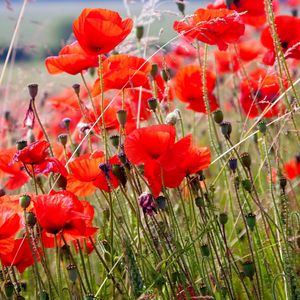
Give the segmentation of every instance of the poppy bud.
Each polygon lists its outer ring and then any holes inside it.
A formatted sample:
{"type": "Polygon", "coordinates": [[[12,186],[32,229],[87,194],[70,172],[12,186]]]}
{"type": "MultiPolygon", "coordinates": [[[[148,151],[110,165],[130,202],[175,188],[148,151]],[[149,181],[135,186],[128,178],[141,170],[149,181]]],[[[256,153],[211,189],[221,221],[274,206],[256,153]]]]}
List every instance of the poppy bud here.
{"type": "Polygon", "coordinates": [[[241,154],[241,159],[242,163],[245,167],[249,169],[251,165],[251,158],[249,153],[246,152],[241,154]]]}
{"type": "Polygon", "coordinates": [[[170,74],[168,70],[167,69],[163,69],[161,72],[162,77],[165,82],[168,82],[170,79],[170,74]]]}
{"type": "Polygon", "coordinates": [[[246,215],[246,222],[251,231],[253,231],[256,223],[256,215],[252,213],[250,213],[246,215]]]}
{"type": "Polygon", "coordinates": [[[31,227],[34,227],[37,221],[35,214],[32,212],[27,212],[26,215],[25,220],[27,225],[31,227]]]}
{"type": "Polygon", "coordinates": [[[195,202],[196,206],[200,208],[200,207],[204,207],[204,201],[203,197],[197,197],[195,200],[195,202]]]}
{"type": "Polygon", "coordinates": [[[37,97],[38,89],[38,84],[32,84],[28,85],[29,94],[31,98],[31,99],[35,99],[36,95],[37,97]]]}
{"type": "Polygon", "coordinates": [[[225,138],[228,139],[229,139],[232,131],[232,126],[230,122],[221,122],[220,124],[221,128],[221,131],[225,138]]]}
{"type": "Polygon", "coordinates": [[[202,256],[204,257],[208,257],[210,254],[209,246],[206,244],[202,244],[200,248],[202,256]]]}
{"type": "Polygon", "coordinates": [[[225,0],[225,2],[227,9],[230,9],[231,6],[234,2],[234,0],[225,0]]]}
{"type": "Polygon", "coordinates": [[[223,112],[220,110],[218,110],[214,112],[213,115],[214,121],[218,124],[222,123],[223,121],[224,116],[223,118],[223,112]]]}
{"type": "Polygon", "coordinates": [[[166,117],[165,123],[169,125],[171,125],[175,126],[177,122],[179,119],[179,117],[177,111],[174,110],[173,112],[169,113],[166,117]]]}
{"type": "Polygon", "coordinates": [[[69,129],[71,121],[71,119],[69,118],[64,118],[62,121],[63,127],[67,129],[69,129]]]}
{"type": "Polygon", "coordinates": [[[246,179],[242,180],[242,186],[246,191],[250,193],[252,189],[251,183],[249,179],[246,179]]]}
{"type": "Polygon", "coordinates": [[[223,225],[225,225],[228,221],[228,217],[227,213],[220,213],[219,218],[219,222],[223,225]]]}
{"type": "Polygon", "coordinates": [[[154,211],[156,214],[156,207],[153,195],[151,193],[145,192],[139,196],[139,203],[143,210],[144,214],[147,214],[151,216],[152,216],[154,211]]]}
{"type": "Polygon", "coordinates": [[[112,145],[116,148],[120,147],[119,146],[119,143],[120,139],[119,135],[112,135],[111,137],[110,135],[110,140],[112,145]]]}
{"type": "Polygon", "coordinates": [[[139,42],[141,40],[144,34],[144,27],[143,25],[139,25],[137,26],[136,27],[136,36],[139,42]]]}
{"type": "Polygon", "coordinates": [[[148,106],[152,111],[156,111],[158,104],[158,102],[156,98],[152,98],[148,99],[148,106]]]}
{"type": "Polygon", "coordinates": [[[253,262],[251,261],[247,261],[243,263],[243,269],[244,275],[248,277],[252,280],[253,280],[253,277],[255,273],[255,266],[253,262]]]}
{"type": "Polygon", "coordinates": [[[176,4],[177,4],[178,9],[184,16],[185,12],[185,5],[184,0],[177,0],[176,4]]]}
{"type": "Polygon", "coordinates": [[[153,79],[157,76],[158,72],[158,65],[156,64],[152,64],[150,73],[153,79]]]}
{"type": "Polygon", "coordinates": [[[11,281],[7,281],[4,285],[5,295],[8,296],[6,297],[10,299],[12,297],[14,290],[14,286],[12,282],[11,281]]]}
{"type": "Polygon", "coordinates": [[[233,157],[229,159],[229,166],[233,173],[235,173],[235,172],[237,168],[237,159],[233,157]]]}
{"type": "Polygon", "coordinates": [[[70,264],[65,268],[67,269],[70,281],[73,283],[76,281],[78,275],[76,266],[74,264],[70,264]]]}
{"type": "Polygon", "coordinates": [[[283,191],[284,191],[287,184],[287,179],[283,176],[281,176],[279,182],[280,182],[280,186],[283,191]]]}
{"type": "Polygon", "coordinates": [[[119,123],[122,128],[124,128],[125,125],[127,120],[127,111],[125,110],[119,110],[117,113],[117,118],[119,123]]]}
{"type": "Polygon", "coordinates": [[[267,129],[267,128],[266,124],[263,120],[258,123],[258,128],[261,133],[264,134],[266,133],[267,129]]]}
{"type": "Polygon", "coordinates": [[[94,300],[95,298],[94,294],[90,293],[88,294],[86,294],[84,298],[86,300],[94,300]]]}
{"type": "Polygon", "coordinates": [[[63,146],[67,146],[66,145],[68,141],[68,135],[66,134],[61,134],[58,136],[58,140],[63,146]]]}
{"type": "Polygon", "coordinates": [[[28,195],[23,195],[21,196],[20,196],[19,200],[19,204],[24,210],[29,206],[31,201],[31,197],[28,195]]]}
{"type": "Polygon", "coordinates": [[[156,198],[156,203],[159,208],[159,209],[164,210],[166,207],[166,198],[164,196],[160,196],[156,198]]]}
{"type": "Polygon", "coordinates": [[[25,148],[26,146],[27,148],[27,141],[23,140],[19,141],[17,141],[16,146],[17,150],[21,150],[25,148]]]}
{"type": "Polygon", "coordinates": [[[80,84],[75,84],[72,86],[76,95],[79,95],[80,93],[80,84]]]}

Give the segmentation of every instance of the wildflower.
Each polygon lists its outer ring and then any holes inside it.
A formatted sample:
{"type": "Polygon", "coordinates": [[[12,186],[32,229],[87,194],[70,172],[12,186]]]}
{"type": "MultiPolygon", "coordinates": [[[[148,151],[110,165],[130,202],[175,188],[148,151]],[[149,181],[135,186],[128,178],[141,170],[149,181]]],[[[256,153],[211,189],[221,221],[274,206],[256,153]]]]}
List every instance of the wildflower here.
{"type": "MultiPolygon", "coordinates": [[[[118,89],[138,87],[146,87],[148,83],[148,76],[151,70],[151,64],[144,59],[139,57],[122,54],[118,55],[114,55],[104,60],[103,65],[103,87],[104,91],[111,89],[118,89]]],[[[93,96],[99,95],[100,91],[100,80],[99,78],[94,82],[93,92],[93,96]]]]}
{"type": "Polygon", "coordinates": [[[226,50],[229,44],[237,42],[242,35],[244,34],[245,26],[240,18],[240,14],[233,10],[223,9],[199,9],[194,12],[192,17],[188,21],[175,21],[173,26],[174,30],[175,30],[191,40],[196,39],[204,43],[211,45],[217,45],[220,50],[226,50]]]}
{"type": "MultiPolygon", "coordinates": [[[[203,90],[202,75],[202,71],[199,66],[194,65],[190,65],[184,67],[177,72],[175,79],[175,93],[179,100],[183,102],[188,104],[186,108],[193,110],[197,112],[201,112],[205,113],[206,109],[204,101],[203,90]]],[[[211,111],[215,111],[218,107],[215,96],[213,95],[213,91],[215,86],[216,78],[214,74],[211,71],[207,70],[206,75],[207,93],[211,111]]]]}
{"type": "MultiPolygon", "coordinates": [[[[275,23],[277,32],[282,49],[285,54],[285,58],[289,58],[300,59],[300,31],[296,29],[300,28],[300,19],[296,17],[290,16],[275,16],[275,23]],[[292,27],[296,30],[291,30],[292,27]]],[[[273,39],[270,28],[269,26],[262,31],[261,38],[261,42],[269,51],[264,55],[263,62],[268,65],[273,65],[275,61],[276,56],[276,52],[274,48],[274,44],[273,39]]]]}
{"type": "Polygon", "coordinates": [[[130,18],[123,20],[117,12],[110,10],[98,8],[94,9],[89,8],[85,8],[77,19],[73,22],[73,31],[76,38],[81,47],[88,53],[100,55],[107,53],[114,49],[117,45],[123,41],[131,31],[133,26],[133,22],[130,18]]]}
{"type": "Polygon", "coordinates": [[[69,73],[67,74],[75,75],[91,67],[98,67],[98,56],[94,54],[87,54],[80,46],[77,42],[72,43],[74,44],[67,45],[59,52],[58,56],[51,56],[46,58],[45,63],[47,69],[50,74],[58,74],[64,72],[69,73]]]}
{"type": "Polygon", "coordinates": [[[300,175],[300,155],[298,155],[293,159],[284,164],[284,170],[286,175],[288,179],[293,179],[300,175]]]}

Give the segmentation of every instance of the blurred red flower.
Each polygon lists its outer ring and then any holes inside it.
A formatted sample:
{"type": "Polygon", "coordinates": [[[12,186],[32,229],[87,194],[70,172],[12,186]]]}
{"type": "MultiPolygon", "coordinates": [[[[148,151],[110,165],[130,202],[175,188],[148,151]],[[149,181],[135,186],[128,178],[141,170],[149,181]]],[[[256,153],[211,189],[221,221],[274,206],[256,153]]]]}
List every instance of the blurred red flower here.
{"type": "Polygon", "coordinates": [[[9,204],[3,205],[3,203],[1,203],[0,210],[0,254],[5,255],[13,251],[14,243],[14,238],[16,234],[20,229],[21,228],[20,223],[20,218],[17,212],[14,210],[8,207],[9,204]]]}
{"type": "Polygon", "coordinates": [[[295,158],[289,161],[285,164],[284,165],[284,170],[286,175],[289,179],[293,179],[300,175],[300,157],[299,155],[295,158]]]}
{"type": "Polygon", "coordinates": [[[216,50],[214,53],[218,73],[222,74],[227,73],[235,73],[238,69],[239,71],[239,62],[237,57],[236,54],[233,53],[228,51],[227,52],[216,50]]]}
{"type": "MultiPolygon", "coordinates": [[[[109,173],[110,179],[110,187],[108,184],[107,179],[102,172],[99,167],[100,164],[105,162],[105,157],[103,151],[97,151],[92,154],[86,154],[72,161],[69,165],[70,170],[72,173],[68,175],[67,191],[68,190],[79,196],[86,196],[90,195],[94,193],[97,187],[102,190],[107,192],[110,191],[111,186],[115,188],[119,185],[118,179],[113,175],[111,171],[109,173]]],[[[109,163],[114,164],[120,163],[116,156],[114,156],[108,160],[109,163]]]]}
{"type": "Polygon", "coordinates": [[[94,9],[89,8],[85,8],[77,19],[73,22],[73,32],[78,42],[86,52],[96,54],[104,54],[109,52],[112,50],[126,38],[131,31],[133,26],[133,22],[130,18],[123,20],[117,12],[105,9],[98,8],[94,9]]]}
{"type": "MultiPolygon", "coordinates": [[[[296,17],[290,16],[275,16],[275,23],[277,32],[281,45],[281,46],[286,58],[291,58],[300,59],[300,19],[296,17]]],[[[275,61],[276,55],[272,35],[269,26],[262,31],[261,37],[261,41],[264,47],[270,50],[264,55],[263,62],[268,65],[273,65],[275,61]]]]}
{"type": "MultiPolygon", "coordinates": [[[[273,102],[277,99],[280,94],[280,88],[279,79],[276,74],[268,74],[265,69],[257,68],[249,74],[248,79],[245,79],[241,82],[240,87],[241,94],[240,97],[240,102],[244,112],[249,118],[253,118],[257,117],[266,109],[271,106],[273,102]],[[250,85],[251,87],[254,98],[254,100],[251,93],[250,85]]],[[[265,118],[269,118],[278,115],[283,108],[283,106],[279,101],[270,109],[264,115],[265,118]]],[[[287,87],[287,81],[284,82],[285,87],[287,87]]]]}
{"type": "MultiPolygon", "coordinates": [[[[24,237],[19,239],[14,240],[13,245],[13,251],[7,254],[1,253],[0,256],[1,261],[3,265],[8,267],[13,266],[17,268],[20,273],[24,272],[26,268],[34,264],[34,260],[33,256],[28,239],[28,238],[24,237]]],[[[37,249],[36,253],[35,253],[37,261],[39,261],[42,252],[41,249],[37,249]]]]}
{"type": "MultiPolygon", "coordinates": [[[[187,108],[193,110],[197,112],[201,112],[206,113],[205,102],[204,104],[203,94],[202,75],[202,71],[199,66],[195,65],[190,65],[184,67],[178,71],[175,78],[174,87],[176,95],[180,101],[188,104],[187,108]]],[[[216,78],[214,74],[211,71],[207,70],[206,75],[207,90],[210,106],[210,110],[213,111],[217,109],[218,107],[215,96],[212,94],[215,86],[216,78]]]]}
{"type": "MultiPolygon", "coordinates": [[[[148,82],[148,76],[151,70],[151,64],[144,59],[139,57],[121,54],[119,55],[114,55],[104,60],[103,65],[103,87],[104,91],[111,89],[120,89],[137,87],[142,86],[147,86],[148,82]]],[[[93,92],[93,96],[96,96],[100,94],[100,80],[99,78],[94,82],[93,92]]]]}
{"type": "Polygon", "coordinates": [[[46,58],[45,63],[47,69],[50,74],[58,74],[64,72],[69,73],[67,74],[75,75],[91,67],[98,67],[98,56],[93,54],[87,54],[80,46],[77,42],[72,43],[74,44],[67,45],[59,52],[58,56],[51,56],[46,58]]]}
{"type": "Polygon", "coordinates": [[[187,21],[174,21],[173,29],[190,39],[196,39],[204,43],[211,45],[217,45],[220,50],[226,50],[229,44],[237,42],[240,37],[244,34],[245,26],[240,17],[239,13],[233,10],[223,9],[199,9],[194,12],[194,15],[187,21]]]}

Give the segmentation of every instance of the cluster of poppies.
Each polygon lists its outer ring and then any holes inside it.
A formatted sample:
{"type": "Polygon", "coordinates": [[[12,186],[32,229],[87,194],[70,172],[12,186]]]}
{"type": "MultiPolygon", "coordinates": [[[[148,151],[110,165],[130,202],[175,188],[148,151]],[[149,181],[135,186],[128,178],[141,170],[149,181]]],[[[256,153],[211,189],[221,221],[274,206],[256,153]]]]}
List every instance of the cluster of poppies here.
{"type": "MultiPolygon", "coordinates": [[[[225,74],[231,74],[236,80],[236,91],[239,95],[239,104],[246,118],[273,118],[285,112],[283,102],[277,100],[282,90],[289,87],[288,80],[277,75],[275,68],[277,50],[270,27],[266,23],[264,1],[241,0],[237,1],[216,0],[213,4],[195,11],[193,15],[175,22],[173,28],[181,36],[166,53],[158,52],[148,60],[129,53],[116,54],[115,48],[129,36],[133,28],[133,19],[122,19],[117,12],[104,9],[84,9],[73,25],[73,31],[76,41],[63,47],[57,56],[48,57],[45,62],[49,74],[67,73],[72,75],[81,74],[84,79],[86,70],[97,68],[97,76],[93,84],[84,82],[85,88],[76,85],[48,98],[46,103],[54,109],[55,115],[46,129],[53,141],[50,146],[44,131],[32,123],[26,125],[29,133],[28,142],[20,141],[17,148],[9,147],[0,151],[0,173],[5,190],[18,190],[33,180],[37,189],[43,191],[41,195],[6,196],[4,189],[0,198],[0,259],[4,266],[16,266],[20,272],[44,255],[38,245],[30,245],[24,217],[31,212],[40,228],[39,235],[46,249],[74,241],[80,246],[83,241],[93,249],[92,244],[97,228],[93,227],[94,210],[88,199],[81,200],[77,197],[89,197],[99,189],[104,193],[111,193],[117,188],[127,188],[127,175],[131,172],[140,172],[145,182],[145,188],[155,199],[168,189],[179,188],[185,179],[206,169],[212,160],[209,147],[200,147],[199,142],[189,134],[176,132],[176,112],[177,100],[185,104],[186,108],[196,113],[208,114],[221,108],[230,109],[223,99],[216,88],[225,81],[225,74]],[[31,201],[25,209],[19,207],[19,198],[29,197],[31,201]],[[45,182],[52,182],[51,191],[44,191],[45,182]],[[107,148],[107,134],[115,148],[107,148]],[[210,52],[211,47],[206,45],[218,47],[210,52]],[[152,125],[154,120],[161,124],[152,125]],[[89,141],[83,144],[83,138],[89,141]],[[53,140],[58,136],[58,143],[53,140]]],[[[300,18],[293,16],[279,15],[274,18],[281,49],[290,66],[297,65],[300,55],[300,18]]],[[[285,171],[290,179],[300,175],[300,164],[298,158],[285,165],[285,171]]],[[[13,123],[7,115],[6,122],[7,129],[13,123]]],[[[277,1],[273,1],[274,12],[279,10],[277,1]]]]}

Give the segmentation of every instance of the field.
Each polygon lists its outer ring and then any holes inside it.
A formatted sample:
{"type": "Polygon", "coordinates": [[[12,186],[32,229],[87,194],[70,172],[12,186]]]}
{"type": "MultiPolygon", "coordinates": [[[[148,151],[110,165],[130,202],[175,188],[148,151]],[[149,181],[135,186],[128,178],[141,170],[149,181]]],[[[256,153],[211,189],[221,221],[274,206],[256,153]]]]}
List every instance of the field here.
{"type": "Polygon", "coordinates": [[[0,5],[0,139],[0,299],[70,299],[74,300],[105,299],[219,300],[223,299],[300,300],[300,152],[299,85],[300,35],[299,0],[257,0],[177,1],[148,0],[140,1],[3,1],[0,5]]]}

